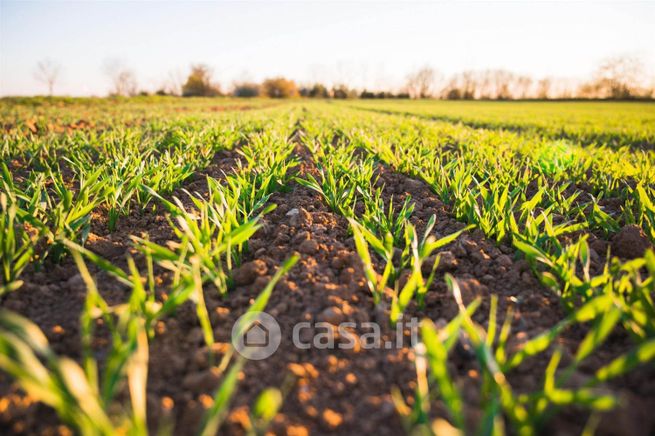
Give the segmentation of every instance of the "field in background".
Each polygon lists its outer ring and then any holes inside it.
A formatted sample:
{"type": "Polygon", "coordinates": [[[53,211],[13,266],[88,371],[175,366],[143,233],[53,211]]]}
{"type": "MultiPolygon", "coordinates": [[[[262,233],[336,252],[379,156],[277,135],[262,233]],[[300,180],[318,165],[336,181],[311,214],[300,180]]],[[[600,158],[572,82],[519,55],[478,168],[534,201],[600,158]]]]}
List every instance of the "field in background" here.
{"type": "Polygon", "coordinates": [[[595,143],[599,145],[647,145],[652,146],[655,142],[655,103],[617,102],[537,102],[524,101],[518,102],[499,102],[424,100],[420,101],[394,100],[382,101],[369,100],[355,102],[353,106],[363,109],[402,114],[409,114],[431,119],[461,123],[474,127],[494,129],[508,129],[520,131],[530,131],[555,138],[567,137],[583,144],[595,143]]]}
{"type": "Polygon", "coordinates": [[[68,427],[82,433],[243,434],[403,433],[564,434],[648,434],[654,431],[655,381],[655,253],[655,105],[647,103],[248,100],[143,97],[131,99],[1,99],[0,262],[2,268],[0,327],[0,425],[2,433],[66,432],[68,427]],[[263,310],[276,318],[284,336],[278,351],[266,360],[252,361],[235,352],[229,338],[238,317],[263,310]],[[296,349],[287,336],[298,322],[327,322],[338,344],[354,341],[350,348],[296,349]],[[362,341],[367,322],[377,322],[384,340],[397,339],[395,326],[412,317],[420,319],[419,344],[368,348],[362,341]]]}

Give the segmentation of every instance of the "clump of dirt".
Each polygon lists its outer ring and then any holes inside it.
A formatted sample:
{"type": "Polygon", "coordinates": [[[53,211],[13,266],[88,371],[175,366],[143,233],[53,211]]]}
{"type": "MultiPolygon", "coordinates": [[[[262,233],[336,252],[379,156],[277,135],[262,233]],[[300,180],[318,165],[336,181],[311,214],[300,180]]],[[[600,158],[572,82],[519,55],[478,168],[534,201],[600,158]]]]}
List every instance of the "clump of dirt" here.
{"type": "Polygon", "coordinates": [[[643,256],[647,249],[653,248],[653,245],[648,238],[641,227],[635,224],[631,224],[623,227],[612,239],[611,246],[613,254],[626,259],[634,259],[643,256]]]}

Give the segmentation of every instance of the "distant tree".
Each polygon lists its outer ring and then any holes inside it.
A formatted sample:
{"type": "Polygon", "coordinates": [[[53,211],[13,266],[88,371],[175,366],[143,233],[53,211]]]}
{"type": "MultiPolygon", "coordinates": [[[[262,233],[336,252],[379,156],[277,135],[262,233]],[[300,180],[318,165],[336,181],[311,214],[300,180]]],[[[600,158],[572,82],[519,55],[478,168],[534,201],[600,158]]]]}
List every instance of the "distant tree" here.
{"type": "Polygon", "coordinates": [[[461,91],[457,82],[456,76],[452,76],[447,83],[440,92],[440,97],[445,99],[452,100],[457,100],[461,99],[461,91]]]}
{"type": "Polygon", "coordinates": [[[193,96],[199,96],[208,97],[220,95],[220,90],[217,85],[212,83],[211,75],[211,71],[208,66],[200,64],[192,65],[190,74],[182,87],[182,96],[186,97],[193,96]]]}
{"type": "Polygon", "coordinates": [[[185,82],[184,73],[180,69],[176,69],[168,72],[166,80],[161,88],[165,93],[167,95],[182,96],[182,88],[185,82]]]}
{"type": "Polygon", "coordinates": [[[437,76],[435,70],[428,66],[425,66],[414,72],[409,74],[406,79],[406,85],[409,95],[413,98],[427,98],[432,97],[437,76]]]}
{"type": "Polygon", "coordinates": [[[540,80],[537,85],[537,98],[547,100],[550,96],[552,85],[552,80],[547,77],[540,80]]]}
{"type": "Polygon", "coordinates": [[[273,98],[289,98],[298,96],[299,92],[297,86],[294,81],[281,77],[266,79],[262,84],[262,91],[263,95],[273,98]]]}
{"type": "Polygon", "coordinates": [[[445,96],[446,99],[451,100],[458,100],[462,99],[462,93],[460,89],[456,87],[451,87],[447,89],[445,96]]]}
{"type": "Polygon", "coordinates": [[[462,73],[461,72],[462,88],[461,98],[466,100],[470,100],[475,98],[476,90],[476,84],[475,73],[472,71],[466,71],[462,73]]]}
{"type": "MultiPolygon", "coordinates": [[[[478,86],[476,75],[473,71],[465,71],[454,75],[450,78],[448,83],[441,93],[445,98],[450,100],[469,99],[475,98],[476,94],[476,89],[478,86]]],[[[486,92],[477,90],[478,93],[484,96],[486,92]]]]}
{"type": "Polygon", "coordinates": [[[50,59],[46,59],[37,63],[36,68],[34,72],[34,78],[38,81],[46,85],[48,90],[48,95],[51,96],[53,95],[54,86],[59,76],[60,69],[60,65],[50,59]]]}
{"type": "Polygon", "coordinates": [[[516,79],[514,94],[516,98],[525,99],[530,98],[531,89],[533,85],[533,79],[528,76],[518,76],[516,79]]]}
{"type": "Polygon", "coordinates": [[[128,68],[119,60],[110,60],[106,62],[104,69],[105,72],[109,77],[112,83],[112,89],[110,93],[111,95],[122,96],[133,96],[137,94],[137,84],[136,77],[132,70],[128,68]]]}
{"type": "Polygon", "coordinates": [[[308,90],[308,94],[307,96],[311,98],[329,98],[329,92],[327,88],[327,87],[322,84],[318,83],[316,83],[308,90]]]}
{"type": "Polygon", "coordinates": [[[233,95],[236,97],[256,97],[260,95],[261,89],[260,85],[256,83],[250,82],[244,82],[242,83],[236,83],[234,86],[233,95]]]}
{"type": "Polygon", "coordinates": [[[336,99],[342,99],[357,98],[358,94],[356,90],[350,88],[344,84],[333,86],[332,91],[332,97],[336,99]]]}
{"type": "Polygon", "coordinates": [[[594,79],[592,83],[592,87],[596,88],[598,96],[607,98],[618,99],[623,99],[635,97],[642,93],[641,84],[642,86],[643,64],[638,58],[627,56],[619,56],[617,57],[609,58],[602,62],[596,71],[594,79]]]}
{"type": "Polygon", "coordinates": [[[489,80],[492,84],[494,92],[493,91],[492,98],[499,100],[506,100],[511,99],[514,97],[511,91],[512,83],[515,78],[514,74],[505,70],[488,70],[489,80]]]}

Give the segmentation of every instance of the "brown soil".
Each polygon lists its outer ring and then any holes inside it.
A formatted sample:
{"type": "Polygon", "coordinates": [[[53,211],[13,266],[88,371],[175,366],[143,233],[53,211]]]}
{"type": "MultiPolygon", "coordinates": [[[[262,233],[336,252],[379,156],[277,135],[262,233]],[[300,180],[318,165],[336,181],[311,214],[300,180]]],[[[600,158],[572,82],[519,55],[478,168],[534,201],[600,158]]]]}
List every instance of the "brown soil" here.
{"type": "MultiPolygon", "coordinates": [[[[228,434],[243,434],[248,411],[257,395],[266,387],[289,385],[285,401],[271,428],[274,433],[292,435],[338,433],[403,434],[403,428],[389,396],[393,386],[399,387],[410,405],[417,379],[407,336],[403,348],[366,349],[360,344],[349,350],[296,349],[289,338],[294,324],[302,321],[355,322],[351,333],[363,334],[362,322],[377,321],[384,327],[383,340],[393,340],[396,332],[387,327],[388,307],[374,305],[345,219],[328,210],[319,195],[292,182],[289,192],[273,194],[271,201],[279,207],[264,218],[264,225],[249,242],[250,252],[244,264],[234,272],[236,287],[223,299],[208,287],[205,297],[217,341],[214,352],[219,356],[227,349],[234,320],[244,313],[283,261],[296,252],[302,259],[276,287],[266,310],[278,320],[284,336],[280,347],[271,358],[247,363],[223,431],[228,434]]],[[[490,295],[499,295],[499,323],[508,305],[514,307],[512,348],[552,326],[565,316],[557,297],[540,287],[525,261],[517,260],[511,246],[493,244],[478,231],[466,233],[440,251],[441,260],[433,288],[428,293],[424,310],[411,303],[405,317],[428,317],[439,324],[451,319],[458,310],[442,278],[447,271],[458,280],[466,303],[482,296],[483,302],[474,319],[486,328],[490,295]]],[[[175,434],[195,434],[202,413],[221,378],[211,366],[193,306],[189,302],[156,326],[157,334],[151,344],[148,387],[149,425],[152,430],[171,416],[175,421],[175,434]]],[[[25,286],[7,297],[3,305],[28,317],[43,329],[56,352],[79,359],[79,316],[86,290],[70,259],[40,272],[29,271],[24,274],[25,286]]],[[[87,247],[119,265],[124,265],[131,235],[147,234],[152,241],[162,244],[173,237],[162,211],[147,210],[119,220],[119,228],[110,235],[101,215],[96,217],[87,247]]],[[[5,376],[0,374],[0,433],[63,433],[52,410],[32,402],[5,376]]],[[[413,223],[421,230],[431,215],[437,215],[436,234],[444,236],[462,228],[425,184],[379,166],[379,173],[387,202],[393,195],[395,205],[411,194],[415,208],[413,223]]],[[[472,422],[479,421],[479,369],[469,347],[457,346],[453,352],[451,371],[467,402],[467,418],[472,422]]],[[[539,389],[547,358],[532,359],[509,377],[517,393],[539,389]]],[[[620,386],[641,411],[655,396],[652,373],[639,372],[620,386]]],[[[205,173],[217,178],[234,166],[236,155],[232,152],[219,153],[213,164],[186,185],[186,189],[205,193],[205,173]]],[[[130,291],[100,272],[94,271],[104,297],[111,303],[124,302],[130,291]]],[[[578,431],[586,424],[586,412],[559,415],[556,428],[567,433],[578,431]]],[[[646,435],[653,426],[633,409],[618,415],[613,422],[643,422],[638,431],[646,435]]],[[[579,329],[567,333],[559,343],[572,353],[584,332],[579,329]]],[[[627,338],[614,336],[602,357],[612,356],[626,348],[627,338]]],[[[300,175],[316,171],[305,150],[299,147],[297,152],[304,160],[299,169],[300,175]]],[[[157,270],[158,291],[164,292],[168,278],[165,272],[157,270]]],[[[436,401],[432,414],[445,416],[444,405],[436,401]]],[[[336,331],[337,343],[349,339],[336,331]]],[[[105,344],[97,343],[98,359],[105,344]]],[[[303,334],[319,333],[317,328],[303,334]]],[[[592,361],[589,371],[599,364],[592,361]]]]}
{"type": "Polygon", "coordinates": [[[653,244],[649,240],[642,228],[634,224],[624,226],[612,239],[611,247],[614,254],[623,258],[632,259],[644,256],[646,249],[653,248],[653,244]]]}

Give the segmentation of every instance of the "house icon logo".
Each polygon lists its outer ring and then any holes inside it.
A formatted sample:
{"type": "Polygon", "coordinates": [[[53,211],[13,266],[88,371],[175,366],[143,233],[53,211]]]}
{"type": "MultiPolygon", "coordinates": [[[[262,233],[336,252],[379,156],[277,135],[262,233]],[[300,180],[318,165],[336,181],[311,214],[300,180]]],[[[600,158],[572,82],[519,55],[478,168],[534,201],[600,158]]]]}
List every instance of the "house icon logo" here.
{"type": "Polygon", "coordinates": [[[239,318],[232,328],[232,343],[235,350],[245,357],[252,360],[261,360],[270,356],[276,351],[280,344],[281,340],[281,333],[279,325],[272,316],[264,312],[247,312],[239,318]]]}
{"type": "Polygon", "coordinates": [[[269,344],[270,334],[266,326],[262,324],[258,319],[246,330],[244,340],[244,345],[248,347],[265,347],[269,344]]]}

